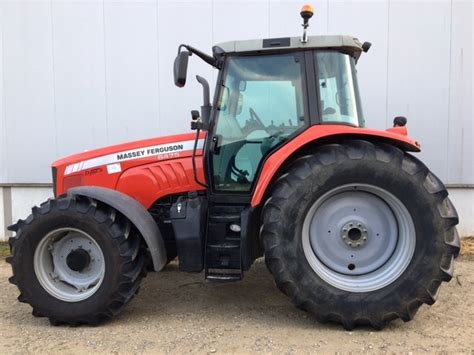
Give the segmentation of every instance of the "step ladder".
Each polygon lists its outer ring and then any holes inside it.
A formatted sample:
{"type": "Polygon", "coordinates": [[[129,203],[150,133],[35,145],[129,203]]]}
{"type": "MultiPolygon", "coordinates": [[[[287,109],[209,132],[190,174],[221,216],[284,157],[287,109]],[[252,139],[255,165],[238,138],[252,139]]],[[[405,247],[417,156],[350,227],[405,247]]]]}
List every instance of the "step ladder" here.
{"type": "Polygon", "coordinates": [[[242,280],[243,276],[242,255],[241,220],[240,212],[242,208],[229,206],[218,206],[212,206],[209,210],[208,223],[205,246],[205,277],[207,280],[221,282],[229,282],[242,280]]]}

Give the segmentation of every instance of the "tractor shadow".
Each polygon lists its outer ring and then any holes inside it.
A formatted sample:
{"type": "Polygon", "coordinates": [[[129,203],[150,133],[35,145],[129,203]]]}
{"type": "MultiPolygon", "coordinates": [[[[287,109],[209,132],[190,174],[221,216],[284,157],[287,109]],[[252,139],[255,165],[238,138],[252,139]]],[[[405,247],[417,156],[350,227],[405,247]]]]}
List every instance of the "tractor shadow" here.
{"type": "Polygon", "coordinates": [[[232,322],[249,321],[265,324],[279,322],[283,319],[287,322],[293,322],[297,326],[309,326],[313,322],[306,313],[295,308],[289,299],[278,290],[271,275],[265,267],[263,260],[258,260],[245,275],[243,281],[226,283],[218,282],[212,282],[204,280],[204,273],[194,274],[179,272],[177,262],[170,263],[161,273],[149,273],[144,280],[140,292],[116,320],[121,322],[124,317],[128,322],[141,321],[142,317],[146,317],[151,321],[166,321],[170,319],[184,319],[188,318],[205,319],[211,322],[232,322]]]}
{"type": "MultiPolygon", "coordinates": [[[[265,265],[263,259],[258,259],[240,282],[222,283],[205,281],[203,273],[195,274],[180,272],[177,262],[173,262],[160,272],[150,272],[143,281],[139,292],[120,314],[108,321],[99,325],[100,329],[115,329],[130,326],[146,327],[150,324],[171,323],[175,322],[177,326],[193,325],[203,322],[209,325],[222,328],[230,327],[243,328],[248,326],[270,328],[292,328],[301,330],[346,332],[341,325],[333,323],[321,324],[308,313],[297,309],[288,297],[278,290],[271,275],[265,265]]],[[[11,309],[12,317],[21,317],[23,322],[35,327],[41,327],[50,324],[46,318],[36,318],[28,315],[32,310],[28,305],[20,304],[17,308],[11,309]]],[[[10,275],[10,268],[5,266],[2,275],[9,291],[7,296],[12,300],[17,294],[17,289],[8,283],[7,279],[10,275]]],[[[404,328],[402,321],[396,321],[389,324],[384,330],[399,330],[404,328]]],[[[357,327],[354,332],[374,331],[371,327],[357,327]]],[[[69,327],[59,326],[66,331],[69,327]]],[[[87,326],[81,326],[87,333],[87,326]]]]}
{"type": "MultiPolygon", "coordinates": [[[[136,322],[168,322],[173,319],[178,321],[189,320],[201,320],[207,323],[227,325],[231,324],[244,326],[250,324],[265,326],[282,326],[303,329],[322,329],[346,332],[339,324],[331,323],[322,324],[318,322],[309,314],[296,308],[288,297],[278,290],[271,275],[266,268],[263,259],[259,259],[245,275],[243,281],[230,283],[220,283],[205,281],[203,273],[191,274],[179,272],[177,263],[173,262],[160,273],[151,273],[145,278],[139,293],[135,298],[116,319],[112,319],[109,323],[136,322]]],[[[368,327],[358,327],[355,331],[361,331],[373,330],[368,327]]],[[[389,327],[397,326],[394,321],[389,327]]]]}

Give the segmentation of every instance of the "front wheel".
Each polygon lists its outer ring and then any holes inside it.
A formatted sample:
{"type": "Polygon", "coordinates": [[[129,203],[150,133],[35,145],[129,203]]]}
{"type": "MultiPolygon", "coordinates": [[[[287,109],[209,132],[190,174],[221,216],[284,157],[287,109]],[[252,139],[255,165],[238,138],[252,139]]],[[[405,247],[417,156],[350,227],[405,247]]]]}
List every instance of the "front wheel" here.
{"type": "Polygon", "coordinates": [[[32,214],[24,221],[19,221],[14,227],[16,235],[10,239],[12,255],[6,260],[12,264],[13,275],[9,280],[20,289],[19,301],[29,303],[33,309],[33,315],[40,317],[48,317],[52,324],[67,324],[71,325],[96,324],[117,314],[132,298],[137,292],[144,272],[145,256],[140,236],[134,227],[126,218],[114,209],[95,200],[83,197],[70,195],[50,200],[38,207],[33,208],[32,214]]]}
{"type": "Polygon", "coordinates": [[[447,196],[445,186],[420,161],[392,146],[355,140],[319,147],[310,155],[298,159],[276,183],[263,211],[261,236],[264,242],[266,263],[275,278],[277,286],[299,307],[313,313],[320,322],[336,321],[348,329],[367,324],[381,330],[392,319],[411,320],[422,303],[433,304],[436,300],[440,283],[451,279],[453,272],[453,260],[459,252],[459,240],[455,227],[458,221],[456,212],[447,196]]]}

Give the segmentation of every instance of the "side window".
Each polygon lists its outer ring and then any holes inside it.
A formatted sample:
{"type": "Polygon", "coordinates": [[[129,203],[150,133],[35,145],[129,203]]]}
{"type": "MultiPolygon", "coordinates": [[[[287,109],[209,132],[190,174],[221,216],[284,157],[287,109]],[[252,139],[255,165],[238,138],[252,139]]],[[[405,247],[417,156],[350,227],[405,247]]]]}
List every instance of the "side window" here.
{"type": "Polygon", "coordinates": [[[322,114],[322,120],[325,122],[342,123],[346,123],[357,126],[363,126],[363,122],[356,76],[354,59],[348,55],[338,52],[331,52],[317,51],[315,55],[318,76],[320,99],[320,103],[322,114]]]}

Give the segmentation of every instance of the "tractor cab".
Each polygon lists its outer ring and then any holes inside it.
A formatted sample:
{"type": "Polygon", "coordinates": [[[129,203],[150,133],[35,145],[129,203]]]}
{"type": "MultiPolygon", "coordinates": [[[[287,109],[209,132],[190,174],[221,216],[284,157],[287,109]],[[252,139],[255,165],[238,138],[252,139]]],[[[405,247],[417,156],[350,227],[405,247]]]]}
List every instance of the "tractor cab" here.
{"type": "MultiPolygon", "coordinates": [[[[197,183],[207,189],[207,196],[194,205],[207,211],[199,211],[196,215],[207,215],[206,240],[203,252],[206,256],[195,258],[196,264],[188,264],[189,270],[201,271],[203,259],[207,278],[224,279],[241,279],[243,270],[248,269],[255,258],[262,254],[258,244],[258,213],[254,213],[250,204],[265,161],[275,152],[313,125],[344,125],[352,127],[364,127],[364,123],[355,66],[362,52],[370,49],[370,43],[361,44],[358,39],[350,36],[307,36],[308,21],[312,14],[312,9],[304,7],[302,13],[304,33],[302,37],[293,37],[225,42],[214,46],[212,57],[188,45],[180,45],[174,65],[175,84],[179,87],[185,86],[188,58],[194,54],[219,70],[213,104],[210,103],[209,83],[198,75],[197,80],[203,85],[204,101],[200,112],[192,111],[193,121],[191,127],[197,131],[195,148],[202,129],[207,132],[204,153],[204,162],[206,182],[200,181],[196,171],[195,176],[197,183]],[[221,271],[231,269],[230,274],[221,271]]],[[[192,241],[192,236],[182,237],[189,230],[199,230],[204,227],[183,226],[183,220],[174,220],[178,250],[192,248],[196,250],[195,245],[185,246],[181,240],[192,241]]]]}
{"type": "Polygon", "coordinates": [[[263,161],[274,151],[311,126],[321,124],[346,125],[354,127],[365,127],[355,66],[362,52],[367,52],[371,45],[368,41],[362,44],[358,39],[350,36],[307,36],[308,21],[313,15],[313,8],[306,4],[301,11],[304,31],[302,37],[292,37],[225,42],[214,46],[212,57],[188,45],[180,44],[174,66],[175,84],[179,87],[185,86],[188,57],[194,54],[219,70],[213,105],[209,99],[209,83],[198,75],[197,80],[203,85],[204,101],[201,112],[193,111],[192,129],[208,131],[205,154],[207,184],[201,183],[215,196],[232,195],[245,200],[245,195],[249,197],[259,176],[263,161]]]}
{"type": "Polygon", "coordinates": [[[212,144],[209,154],[210,179],[213,192],[232,192],[249,193],[257,177],[261,162],[273,151],[312,125],[324,123],[342,124],[360,127],[364,125],[356,77],[355,64],[361,52],[361,47],[357,40],[350,37],[336,36],[332,37],[311,37],[303,44],[299,38],[287,38],[224,43],[215,47],[214,51],[221,54],[222,67],[216,90],[216,98],[210,121],[210,132],[212,144]]]}

